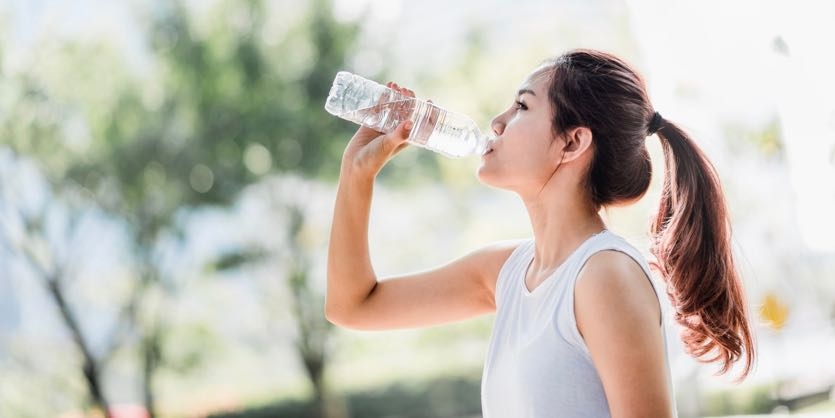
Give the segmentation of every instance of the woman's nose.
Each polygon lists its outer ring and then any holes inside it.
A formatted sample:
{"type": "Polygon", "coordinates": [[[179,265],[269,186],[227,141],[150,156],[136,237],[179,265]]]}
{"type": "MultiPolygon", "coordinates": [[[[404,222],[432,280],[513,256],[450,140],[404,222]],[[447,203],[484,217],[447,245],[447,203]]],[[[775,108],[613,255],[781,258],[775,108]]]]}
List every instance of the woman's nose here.
{"type": "Polygon", "coordinates": [[[505,128],[505,123],[503,120],[503,114],[499,114],[491,120],[491,127],[494,133],[494,134],[498,136],[502,134],[505,128]]]}

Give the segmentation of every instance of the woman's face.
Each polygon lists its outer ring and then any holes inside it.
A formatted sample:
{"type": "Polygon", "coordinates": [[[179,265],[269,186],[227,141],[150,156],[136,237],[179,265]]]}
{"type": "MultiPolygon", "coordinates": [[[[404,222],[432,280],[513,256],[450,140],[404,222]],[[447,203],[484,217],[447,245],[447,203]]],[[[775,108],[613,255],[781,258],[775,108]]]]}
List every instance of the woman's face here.
{"type": "Polygon", "coordinates": [[[540,67],[532,72],[522,83],[510,107],[492,119],[491,126],[496,138],[491,146],[491,150],[482,157],[482,164],[478,170],[478,179],[488,185],[523,193],[530,190],[539,191],[553,174],[559,163],[563,142],[557,138],[552,129],[552,108],[548,95],[548,88],[552,74],[551,67],[540,67]]]}

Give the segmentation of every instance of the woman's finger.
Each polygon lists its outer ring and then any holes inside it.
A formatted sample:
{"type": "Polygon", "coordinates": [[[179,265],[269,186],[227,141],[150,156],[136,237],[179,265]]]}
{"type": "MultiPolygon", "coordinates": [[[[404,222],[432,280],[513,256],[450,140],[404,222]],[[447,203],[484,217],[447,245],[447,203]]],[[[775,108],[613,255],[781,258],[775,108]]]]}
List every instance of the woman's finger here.
{"type": "Polygon", "coordinates": [[[400,152],[404,149],[409,146],[409,144],[408,142],[404,142],[398,146],[397,147],[394,152],[393,155],[395,155],[400,152]]]}

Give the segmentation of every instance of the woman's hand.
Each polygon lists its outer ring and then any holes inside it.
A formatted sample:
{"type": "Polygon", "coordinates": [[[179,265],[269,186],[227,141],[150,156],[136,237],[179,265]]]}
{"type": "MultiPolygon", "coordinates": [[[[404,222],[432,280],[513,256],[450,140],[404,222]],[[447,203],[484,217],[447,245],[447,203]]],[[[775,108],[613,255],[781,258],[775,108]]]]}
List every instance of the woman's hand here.
{"type": "MultiPolygon", "coordinates": [[[[374,178],[379,172],[389,159],[406,147],[413,123],[411,120],[404,120],[390,133],[385,135],[377,131],[364,126],[360,127],[351,139],[343,153],[342,164],[342,176],[351,175],[356,175],[374,178]]],[[[415,97],[413,91],[399,86],[395,83],[389,82],[386,86],[407,97],[415,97]]],[[[400,113],[409,111],[409,109],[393,109],[392,111],[400,113]]]]}

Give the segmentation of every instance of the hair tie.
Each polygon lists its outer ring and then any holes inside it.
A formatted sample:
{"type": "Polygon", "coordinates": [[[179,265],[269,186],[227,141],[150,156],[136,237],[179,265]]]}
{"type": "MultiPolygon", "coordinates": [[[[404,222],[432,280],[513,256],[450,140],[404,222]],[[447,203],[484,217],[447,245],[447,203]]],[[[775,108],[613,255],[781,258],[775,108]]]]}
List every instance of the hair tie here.
{"type": "Polygon", "coordinates": [[[663,118],[660,113],[656,111],[653,116],[649,123],[648,131],[648,135],[652,135],[658,131],[661,127],[663,120],[663,118]]]}

